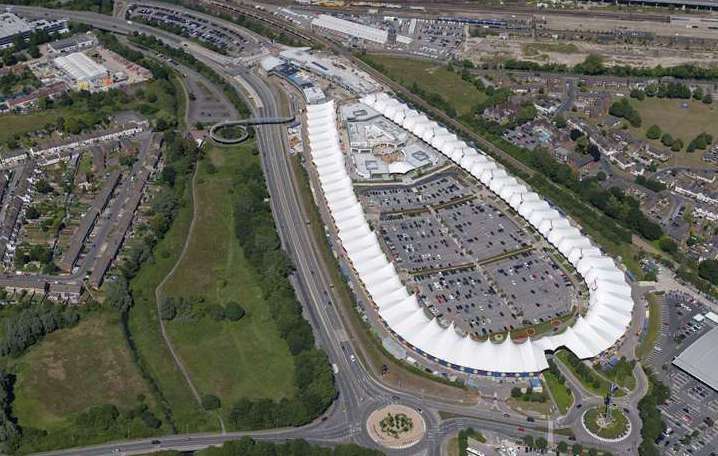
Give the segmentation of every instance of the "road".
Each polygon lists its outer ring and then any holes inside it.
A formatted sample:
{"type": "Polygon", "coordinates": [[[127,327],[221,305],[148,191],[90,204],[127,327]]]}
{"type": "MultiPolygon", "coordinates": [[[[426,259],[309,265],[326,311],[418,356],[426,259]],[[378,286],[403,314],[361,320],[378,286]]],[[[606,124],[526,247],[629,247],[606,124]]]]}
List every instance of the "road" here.
{"type": "MultiPolygon", "coordinates": [[[[369,414],[377,408],[395,401],[422,410],[427,426],[427,437],[408,450],[385,451],[390,454],[438,455],[443,440],[452,433],[467,426],[517,437],[528,431],[536,436],[544,434],[549,423],[538,419],[534,422],[486,409],[451,403],[435,398],[418,397],[414,394],[389,388],[374,377],[363,365],[350,342],[340,336],[347,333],[340,318],[327,301],[338,302],[340,298],[334,294],[327,265],[322,263],[321,247],[307,223],[306,212],[300,197],[301,189],[289,161],[286,129],[279,125],[263,125],[256,128],[257,145],[260,150],[273,212],[283,245],[294,261],[297,270],[292,278],[298,296],[315,331],[317,343],[325,350],[331,362],[337,364],[339,369],[336,380],[339,396],[327,412],[314,423],[298,428],[239,433],[159,436],[160,445],[153,444],[151,439],[121,442],[49,453],[59,455],[73,454],[86,456],[109,454],[116,448],[129,455],[162,449],[189,450],[214,445],[246,435],[259,439],[280,440],[302,438],[315,443],[329,444],[350,441],[369,447],[376,447],[367,434],[364,424],[369,414]],[[454,418],[442,420],[438,411],[453,414],[454,418]]],[[[248,85],[258,100],[248,96],[254,118],[282,117],[276,90],[265,79],[242,67],[228,69],[226,63],[212,60],[210,52],[193,52],[196,58],[210,66],[245,95],[248,85]]],[[[85,12],[51,10],[16,6],[16,12],[41,17],[66,17],[112,31],[126,33],[137,31],[154,35],[173,46],[181,46],[182,38],[139,24],[134,24],[114,18],[85,12]]],[[[593,441],[589,438],[582,443],[611,450],[616,454],[626,454],[625,447],[593,441]]],[[[573,414],[562,420],[562,426],[571,427],[578,436],[580,425],[573,414]]]]}

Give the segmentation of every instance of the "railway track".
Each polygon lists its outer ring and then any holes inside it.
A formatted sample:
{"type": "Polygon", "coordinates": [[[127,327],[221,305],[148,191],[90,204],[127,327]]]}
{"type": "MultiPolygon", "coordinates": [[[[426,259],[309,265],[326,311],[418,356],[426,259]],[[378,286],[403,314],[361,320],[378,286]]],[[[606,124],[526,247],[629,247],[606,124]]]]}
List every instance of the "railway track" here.
{"type": "Polygon", "coordinates": [[[615,19],[629,21],[646,21],[664,23],[670,23],[670,15],[634,12],[563,9],[542,9],[518,4],[489,6],[473,2],[448,2],[416,1],[402,2],[402,8],[397,8],[382,6],[380,2],[375,6],[370,6],[365,4],[357,5],[352,2],[340,7],[332,7],[317,5],[301,5],[291,2],[280,0],[264,0],[268,3],[276,5],[290,6],[294,9],[315,12],[349,12],[357,14],[365,14],[369,8],[376,9],[378,13],[393,14],[399,13],[403,16],[422,18],[433,18],[445,15],[467,16],[492,14],[533,16],[538,15],[547,16],[551,15],[558,16],[583,17],[594,19],[615,19]]]}

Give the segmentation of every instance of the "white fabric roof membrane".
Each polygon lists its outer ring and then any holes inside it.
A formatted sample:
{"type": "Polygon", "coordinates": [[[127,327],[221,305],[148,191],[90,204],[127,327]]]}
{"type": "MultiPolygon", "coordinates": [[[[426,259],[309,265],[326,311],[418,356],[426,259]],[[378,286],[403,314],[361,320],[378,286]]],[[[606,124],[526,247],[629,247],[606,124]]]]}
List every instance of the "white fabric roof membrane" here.
{"type": "Polygon", "coordinates": [[[594,357],[613,345],[624,333],[631,319],[633,304],[630,287],[612,259],[606,256],[563,216],[527,186],[509,174],[491,158],[470,147],[442,126],[384,93],[366,95],[361,101],[430,144],[489,188],[512,207],[565,255],[588,284],[590,292],[588,312],[562,333],[517,343],[507,338],[503,343],[479,342],[459,334],[452,323],[447,329],[426,314],[414,295],[410,294],[401,281],[393,264],[387,260],[374,233],[369,227],[362,208],[354,193],[339,144],[334,101],[307,107],[307,125],[311,155],[316,166],[324,195],[339,233],[339,238],[353,266],[378,309],[379,314],[391,330],[404,341],[428,355],[453,365],[485,372],[504,373],[538,372],[548,367],[544,351],[565,347],[581,358],[594,357]]]}

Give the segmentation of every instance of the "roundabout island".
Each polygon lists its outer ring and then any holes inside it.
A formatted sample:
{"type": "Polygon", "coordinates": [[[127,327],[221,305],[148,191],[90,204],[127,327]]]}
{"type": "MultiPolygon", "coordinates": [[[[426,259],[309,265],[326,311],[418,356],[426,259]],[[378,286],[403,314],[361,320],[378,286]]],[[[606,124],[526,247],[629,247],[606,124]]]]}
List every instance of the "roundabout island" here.
{"type": "Polygon", "coordinates": [[[589,434],[599,440],[610,442],[615,442],[622,441],[630,435],[631,431],[631,423],[627,416],[618,407],[609,407],[607,410],[602,407],[594,407],[586,410],[582,416],[582,422],[583,426],[589,434]]]}
{"type": "Polygon", "coordinates": [[[403,405],[393,404],[376,410],[372,412],[367,421],[367,431],[372,440],[379,445],[386,448],[397,449],[403,449],[411,447],[421,441],[426,433],[426,424],[424,418],[414,409],[403,405]]]}

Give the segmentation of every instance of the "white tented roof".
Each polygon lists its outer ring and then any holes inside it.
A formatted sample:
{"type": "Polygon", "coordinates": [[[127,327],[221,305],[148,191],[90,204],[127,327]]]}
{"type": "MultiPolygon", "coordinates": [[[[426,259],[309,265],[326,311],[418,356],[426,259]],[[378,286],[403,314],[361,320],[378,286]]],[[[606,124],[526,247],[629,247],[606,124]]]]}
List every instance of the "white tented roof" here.
{"type": "Polygon", "coordinates": [[[107,74],[107,69],[88,57],[83,52],[77,52],[65,56],[57,57],[54,61],[57,66],[72,77],[76,81],[91,81],[101,78],[107,74]]]}
{"type": "Polygon", "coordinates": [[[579,230],[522,182],[510,175],[490,158],[461,142],[443,127],[385,94],[380,93],[366,96],[360,101],[385,115],[389,114],[413,134],[427,139],[441,152],[494,191],[555,245],[576,267],[589,286],[590,304],[584,316],[579,316],[575,324],[560,334],[515,343],[508,338],[502,343],[476,341],[457,332],[452,325],[444,327],[426,314],[414,295],[410,294],[401,281],[396,270],[383,253],[375,233],[370,229],[362,208],[354,193],[339,144],[333,101],[306,107],[311,154],[343,248],[385,323],[400,339],[427,355],[444,361],[453,366],[491,373],[515,373],[538,372],[548,367],[544,352],[566,347],[581,358],[595,357],[616,343],[630,323],[633,307],[631,288],[611,258],[605,256],[579,230]]]}

